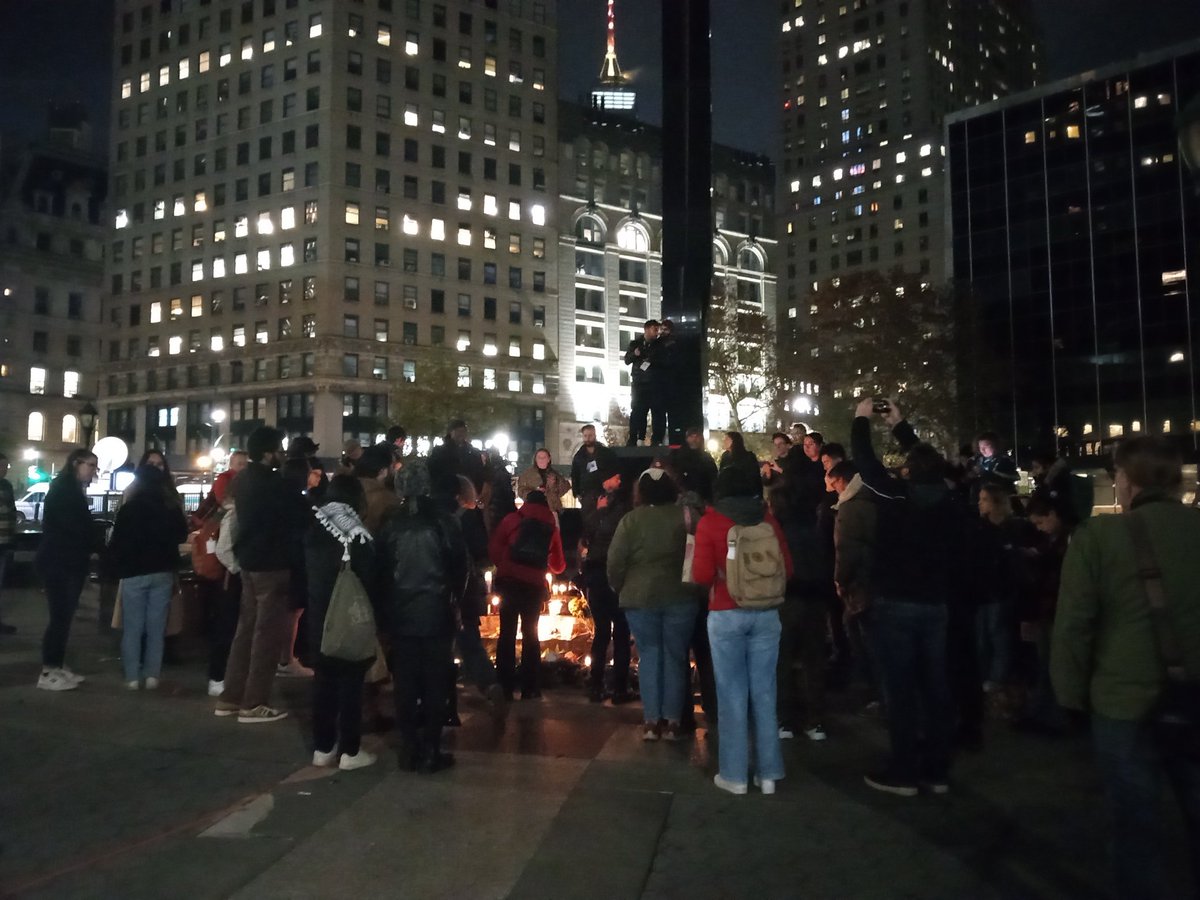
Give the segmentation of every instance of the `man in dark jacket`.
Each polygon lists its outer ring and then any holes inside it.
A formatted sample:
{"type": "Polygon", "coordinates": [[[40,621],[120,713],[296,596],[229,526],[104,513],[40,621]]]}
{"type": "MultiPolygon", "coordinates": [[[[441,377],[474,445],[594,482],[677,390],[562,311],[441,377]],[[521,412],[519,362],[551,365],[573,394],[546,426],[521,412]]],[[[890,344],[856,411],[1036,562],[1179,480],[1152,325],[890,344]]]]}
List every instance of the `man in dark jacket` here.
{"type": "Polygon", "coordinates": [[[718,472],[717,464],[705,448],[704,434],[701,428],[693,426],[688,428],[685,437],[685,445],[672,450],[668,458],[668,465],[679,483],[682,492],[695,494],[695,498],[705,503],[712,503],[718,472]]]}
{"type": "Polygon", "coordinates": [[[403,740],[399,761],[402,769],[432,773],[454,764],[453,756],[441,752],[441,735],[448,707],[450,680],[447,675],[453,664],[453,643],[458,627],[458,606],[465,594],[470,564],[462,532],[453,518],[435,504],[428,491],[428,481],[423,480],[385,522],[378,539],[376,585],[387,611],[387,627],[391,644],[390,667],[393,673],[398,726],[403,740]]]}
{"type": "Polygon", "coordinates": [[[594,625],[594,634],[591,649],[592,661],[588,684],[588,697],[591,702],[602,702],[605,696],[604,683],[610,640],[613,646],[613,704],[620,704],[629,701],[628,679],[631,657],[631,632],[623,611],[619,607],[618,596],[609,583],[606,568],[609,548],[619,522],[629,510],[628,490],[622,488],[620,475],[615,475],[605,482],[605,493],[583,517],[582,554],[581,570],[585,590],[594,625]]]}
{"type": "Polygon", "coordinates": [[[571,471],[572,490],[584,511],[594,506],[598,498],[603,492],[603,483],[617,471],[617,460],[613,450],[597,440],[595,425],[585,424],[580,431],[583,443],[573,457],[571,471]]]}
{"type": "Polygon", "coordinates": [[[906,456],[904,480],[891,476],[876,456],[871,445],[872,398],[859,402],[851,434],[852,457],[865,487],[871,491],[877,518],[876,537],[870,563],[869,627],[884,679],[892,757],[887,768],[864,776],[868,786],[901,796],[916,796],[920,784],[935,793],[947,793],[953,716],[947,682],[947,634],[950,603],[956,600],[962,585],[963,538],[968,520],[951,496],[944,480],[946,462],[932,446],[920,443],[894,402],[885,417],[906,456]]]}
{"type": "Polygon", "coordinates": [[[242,588],[239,619],[226,669],[223,692],[216,704],[216,716],[236,716],[242,724],[277,721],[288,714],[268,705],[289,609],[289,591],[293,572],[302,561],[302,537],[310,516],[301,493],[290,490],[276,469],[283,461],[282,432],[270,427],[260,427],[251,434],[246,444],[250,462],[231,485],[237,517],[234,553],[241,568],[242,588]]]}
{"type": "Polygon", "coordinates": [[[655,368],[657,361],[659,322],[652,319],[645,323],[643,337],[632,339],[624,355],[624,364],[631,366],[631,411],[627,446],[639,445],[646,438],[646,426],[648,414],[652,419],[651,444],[661,444],[665,431],[662,400],[659,389],[660,381],[655,368]]]}
{"type": "Polygon", "coordinates": [[[522,653],[520,675],[522,700],[541,696],[539,685],[540,653],[538,622],[542,605],[548,598],[547,573],[560,574],[566,569],[561,535],[542,491],[533,491],[526,498],[523,506],[505,518],[491,535],[488,552],[496,568],[494,588],[501,598],[500,613],[500,632],[497,649],[497,671],[506,699],[511,699],[517,680],[515,650],[516,632],[519,618],[522,638],[522,653]]]}
{"type": "Polygon", "coordinates": [[[458,488],[456,476],[464,476],[471,481],[477,492],[482,491],[485,471],[482,451],[476,449],[470,444],[467,423],[462,419],[453,419],[449,424],[447,433],[442,443],[430,452],[428,463],[434,496],[446,499],[456,497],[458,488]]]}

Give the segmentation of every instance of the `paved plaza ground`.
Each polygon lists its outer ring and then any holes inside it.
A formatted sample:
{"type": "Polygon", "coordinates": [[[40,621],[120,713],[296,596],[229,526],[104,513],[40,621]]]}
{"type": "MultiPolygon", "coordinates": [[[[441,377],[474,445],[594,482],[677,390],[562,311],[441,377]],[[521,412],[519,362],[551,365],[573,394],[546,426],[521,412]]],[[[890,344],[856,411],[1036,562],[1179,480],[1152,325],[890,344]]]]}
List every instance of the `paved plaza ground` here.
{"type": "Polygon", "coordinates": [[[1087,898],[1108,896],[1105,817],[1085,741],[1032,739],[994,725],[985,752],[960,759],[950,796],[903,799],[874,793],[861,780],[885,747],[883,723],[852,714],[850,697],[836,698],[848,711],[831,717],[827,743],[784,742],[788,774],[775,796],[730,796],[714,788],[715,740],[703,731],[682,744],[642,745],[637,727],[641,708],[589,705],[577,688],[551,688],[542,700],[516,703],[502,732],[470,696],[463,702],[464,725],[448,737],[459,765],[434,776],[398,772],[383,736],[367,738],[382,757],[376,767],[349,773],[309,768],[307,682],[279,679],[278,699],[295,714],[281,723],[247,726],[212,716],[201,659],[189,659],[165,670],[163,689],[155,693],[124,691],[113,637],[98,629],[95,589],[89,586],[73,632],[69,662],[89,680],[76,692],[53,693],[34,690],[45,611],[40,590],[24,586],[5,593],[5,618],[20,630],[0,643],[0,895],[34,898],[422,898],[755,898],[1087,898]]]}

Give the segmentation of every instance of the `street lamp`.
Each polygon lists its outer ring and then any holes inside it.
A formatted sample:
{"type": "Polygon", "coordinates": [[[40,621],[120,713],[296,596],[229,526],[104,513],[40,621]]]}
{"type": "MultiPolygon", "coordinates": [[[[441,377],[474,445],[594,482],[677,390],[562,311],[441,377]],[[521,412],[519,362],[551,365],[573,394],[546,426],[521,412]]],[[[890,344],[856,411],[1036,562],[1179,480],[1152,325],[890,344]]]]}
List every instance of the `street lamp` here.
{"type": "Polygon", "coordinates": [[[93,434],[97,423],[98,415],[98,411],[91,402],[87,402],[78,414],[79,424],[83,430],[84,436],[83,446],[87,448],[91,446],[93,434]]]}

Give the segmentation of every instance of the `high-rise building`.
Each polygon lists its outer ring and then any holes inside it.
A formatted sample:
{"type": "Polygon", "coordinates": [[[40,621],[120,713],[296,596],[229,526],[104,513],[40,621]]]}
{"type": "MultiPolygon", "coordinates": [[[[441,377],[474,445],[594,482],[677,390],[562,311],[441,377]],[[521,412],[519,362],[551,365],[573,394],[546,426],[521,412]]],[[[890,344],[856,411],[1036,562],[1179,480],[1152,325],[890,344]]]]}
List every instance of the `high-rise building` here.
{"type": "MultiPolygon", "coordinates": [[[[645,320],[662,316],[662,210],[663,130],[617,112],[562,103],[559,110],[560,141],[559,252],[559,455],[577,444],[579,424],[588,421],[613,424],[630,408],[630,367],[622,362],[630,340],[641,335],[645,320]]],[[[776,241],[772,238],[774,170],[768,158],[716,144],[713,155],[713,257],[715,286],[731,292],[744,312],[764,314],[772,323],[776,315],[776,241]]],[[[726,427],[729,411],[710,395],[707,416],[712,427],[726,427]]]]}
{"type": "Polygon", "coordinates": [[[1025,89],[1037,82],[1039,53],[1027,0],[788,0],[782,5],[780,57],[782,146],[778,164],[778,210],[785,265],[780,272],[782,322],[802,330],[810,313],[807,297],[819,285],[855,272],[901,269],[927,275],[932,283],[944,281],[944,158],[943,119],[949,112],[1025,89]]]}
{"type": "Polygon", "coordinates": [[[151,3],[117,0],[111,191],[113,216],[103,382],[104,430],[140,446],[153,443],[187,465],[214,443],[213,412],[225,411],[233,443],[262,423],[314,437],[331,456],[345,439],[373,440],[388,422],[405,421],[405,390],[432,360],[457,366],[458,385],[496,393],[512,408],[511,436],[525,455],[544,440],[546,394],[554,394],[558,303],[550,273],[556,271],[556,42],[553,3],[548,0],[161,0],[151,3]]]}
{"type": "Polygon", "coordinates": [[[96,400],[105,246],[109,232],[103,218],[107,176],[102,160],[86,150],[91,135],[79,109],[65,108],[51,111],[49,138],[29,148],[5,150],[0,156],[0,448],[8,452],[15,479],[26,480],[25,467],[49,473],[62,464],[69,450],[89,440],[88,417],[96,412],[90,404],[96,400]]]}
{"type": "Polygon", "coordinates": [[[979,428],[996,429],[1018,448],[1056,448],[1074,455],[1093,456],[1105,451],[1112,439],[1139,434],[1166,434],[1194,449],[1200,436],[1200,397],[1196,361],[1200,308],[1193,308],[1200,215],[1200,200],[1180,158],[1177,122],[1180,112],[1200,98],[1200,40],[1191,42],[954,115],[948,121],[953,276],[971,289],[960,334],[964,352],[958,387],[979,428]]]}

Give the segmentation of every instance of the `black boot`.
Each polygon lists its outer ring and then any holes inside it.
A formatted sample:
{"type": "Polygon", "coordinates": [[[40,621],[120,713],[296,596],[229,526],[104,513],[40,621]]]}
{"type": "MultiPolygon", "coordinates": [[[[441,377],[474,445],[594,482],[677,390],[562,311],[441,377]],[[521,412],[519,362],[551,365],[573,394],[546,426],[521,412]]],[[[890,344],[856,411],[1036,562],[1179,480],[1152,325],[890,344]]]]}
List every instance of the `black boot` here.
{"type": "Polygon", "coordinates": [[[398,766],[401,771],[412,772],[416,771],[422,758],[421,747],[417,738],[415,734],[403,736],[400,741],[398,752],[398,766]]]}

